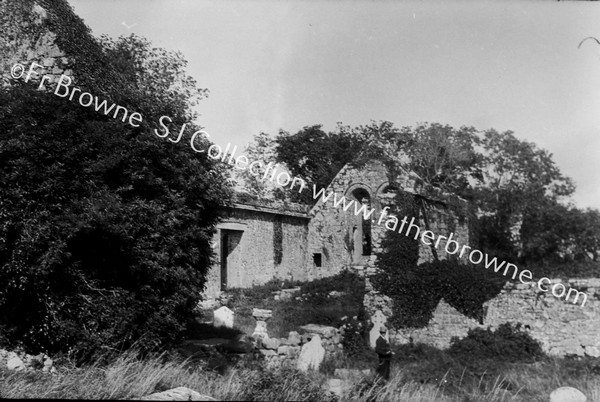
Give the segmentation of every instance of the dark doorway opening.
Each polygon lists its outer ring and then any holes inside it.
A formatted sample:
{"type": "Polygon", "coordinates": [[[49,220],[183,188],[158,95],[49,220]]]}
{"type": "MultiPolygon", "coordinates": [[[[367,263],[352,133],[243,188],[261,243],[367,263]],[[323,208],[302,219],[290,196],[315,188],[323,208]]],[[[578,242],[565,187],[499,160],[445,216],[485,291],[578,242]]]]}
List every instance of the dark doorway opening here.
{"type": "Polygon", "coordinates": [[[241,256],[239,246],[243,232],[244,231],[230,230],[221,230],[221,236],[220,240],[221,248],[220,256],[221,266],[221,275],[220,288],[222,291],[226,290],[231,283],[231,274],[237,267],[237,262],[241,256]]]}

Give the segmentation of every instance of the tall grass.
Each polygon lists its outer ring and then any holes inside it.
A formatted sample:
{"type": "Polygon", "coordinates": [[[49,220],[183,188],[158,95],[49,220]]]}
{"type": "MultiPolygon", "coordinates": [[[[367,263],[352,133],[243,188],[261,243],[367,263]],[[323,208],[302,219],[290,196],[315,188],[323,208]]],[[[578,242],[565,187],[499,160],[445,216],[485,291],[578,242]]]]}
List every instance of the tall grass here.
{"type": "Polygon", "coordinates": [[[185,386],[207,394],[218,394],[225,398],[233,396],[240,391],[242,385],[233,372],[226,376],[221,376],[201,368],[188,369],[186,362],[165,362],[164,356],[156,356],[139,359],[134,352],[126,352],[106,366],[94,364],[79,368],[73,367],[63,367],[54,375],[36,372],[27,373],[9,371],[5,369],[0,369],[0,398],[50,398],[73,399],[134,399],[151,393],[181,386],[185,386]]]}
{"type": "Polygon", "coordinates": [[[327,395],[320,385],[324,377],[318,373],[307,375],[290,370],[271,371],[239,367],[231,368],[223,376],[199,366],[191,368],[186,361],[177,363],[165,360],[164,354],[141,359],[131,352],[125,352],[113,362],[105,366],[94,364],[79,368],[74,367],[62,368],[54,375],[38,372],[15,372],[0,368],[0,398],[20,399],[28,398],[93,399],[136,399],[152,393],[183,386],[221,400],[271,400],[276,401],[299,400],[327,400],[327,395]]]}
{"type": "MultiPolygon", "coordinates": [[[[238,365],[220,375],[201,366],[192,366],[185,361],[174,362],[169,360],[166,355],[157,355],[140,359],[134,353],[126,352],[107,365],[93,364],[84,367],[64,366],[54,375],[38,372],[13,372],[0,367],[0,398],[119,399],[137,399],[148,394],[182,386],[187,387],[220,400],[321,401],[334,400],[332,395],[322,388],[329,375],[320,372],[305,374],[289,369],[267,370],[258,366],[238,365]]],[[[390,381],[385,383],[370,377],[347,385],[343,401],[374,401],[509,402],[517,401],[536,402],[546,402],[552,390],[561,386],[572,386],[579,389],[587,395],[589,401],[600,401],[600,376],[593,361],[575,361],[553,358],[531,364],[523,363],[504,366],[503,371],[490,376],[484,373],[472,381],[465,372],[451,372],[461,367],[452,367],[440,378],[436,377],[430,381],[420,381],[416,364],[395,363],[390,381]]],[[[422,361],[424,367],[434,362],[422,361]]]]}

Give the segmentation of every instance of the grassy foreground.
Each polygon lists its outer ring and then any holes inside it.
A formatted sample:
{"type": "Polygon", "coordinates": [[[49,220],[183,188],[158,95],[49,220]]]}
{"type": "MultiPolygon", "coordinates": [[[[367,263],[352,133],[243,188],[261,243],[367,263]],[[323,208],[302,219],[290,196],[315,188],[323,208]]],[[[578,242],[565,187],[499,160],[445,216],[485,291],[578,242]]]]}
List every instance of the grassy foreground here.
{"type": "MultiPolygon", "coordinates": [[[[124,353],[114,361],[106,365],[94,364],[78,368],[64,364],[55,375],[38,372],[13,372],[0,368],[0,398],[123,399],[138,399],[142,396],[172,388],[184,386],[220,400],[265,400],[274,401],[307,400],[337,400],[321,387],[331,375],[321,372],[303,374],[291,369],[265,370],[259,362],[241,363],[231,367],[225,374],[220,375],[201,366],[192,367],[185,361],[169,361],[164,354],[141,359],[130,353],[124,353]]],[[[446,402],[547,401],[550,391],[561,386],[572,386],[578,388],[588,396],[588,401],[600,401],[600,375],[594,372],[594,366],[589,362],[558,359],[547,359],[531,364],[507,364],[501,374],[487,375],[485,371],[476,380],[466,367],[462,373],[456,371],[458,367],[450,365],[441,377],[418,379],[419,372],[430,371],[430,364],[445,365],[433,355],[419,363],[403,361],[395,362],[391,381],[387,384],[376,383],[370,377],[348,385],[346,396],[341,400],[354,401],[442,401],[446,402]]],[[[499,368],[490,366],[490,371],[495,372],[499,368]]]]}
{"type": "MultiPolygon", "coordinates": [[[[377,365],[377,356],[365,346],[362,335],[346,338],[344,353],[326,357],[319,372],[304,374],[292,369],[266,370],[263,361],[251,355],[238,358],[216,352],[201,359],[185,360],[186,354],[176,350],[141,358],[133,351],[100,356],[93,362],[77,368],[69,358],[56,359],[57,373],[52,375],[40,372],[14,372],[0,366],[0,398],[123,399],[136,399],[152,393],[183,386],[220,400],[313,401],[333,401],[338,399],[326,390],[327,381],[333,378],[336,368],[360,369],[373,368],[377,365]]],[[[600,359],[559,359],[545,356],[537,343],[517,328],[507,326],[495,331],[478,330],[457,341],[447,351],[420,344],[396,346],[390,383],[383,384],[369,377],[344,384],[344,401],[501,402],[511,401],[548,402],[551,391],[564,385],[580,389],[588,398],[588,402],[600,401],[600,359]]],[[[359,279],[345,272],[336,277],[299,285],[302,289],[292,300],[274,301],[272,292],[291,285],[272,282],[260,288],[233,291],[228,305],[236,312],[236,328],[226,330],[199,326],[189,334],[191,339],[216,337],[231,338],[240,333],[251,333],[255,325],[251,315],[252,307],[273,309],[274,317],[268,324],[270,336],[283,336],[300,325],[314,322],[327,325],[339,326],[343,317],[361,316],[363,285],[359,279]]]]}

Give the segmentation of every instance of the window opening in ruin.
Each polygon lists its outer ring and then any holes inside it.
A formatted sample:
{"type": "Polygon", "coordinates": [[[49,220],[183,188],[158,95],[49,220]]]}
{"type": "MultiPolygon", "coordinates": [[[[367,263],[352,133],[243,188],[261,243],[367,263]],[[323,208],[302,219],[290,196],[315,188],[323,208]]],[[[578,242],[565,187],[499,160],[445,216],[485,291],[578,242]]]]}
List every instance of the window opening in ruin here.
{"type": "Polygon", "coordinates": [[[317,267],[322,267],[322,254],[320,253],[313,253],[313,262],[316,268],[317,267]]]}
{"type": "MultiPolygon", "coordinates": [[[[371,255],[372,250],[371,231],[371,223],[370,219],[366,219],[362,213],[354,217],[356,219],[352,230],[354,250],[353,257],[354,262],[360,262],[362,257],[371,255]]],[[[352,197],[357,201],[364,205],[367,209],[367,210],[371,208],[371,200],[368,191],[362,188],[357,188],[352,193],[352,197]]]]}

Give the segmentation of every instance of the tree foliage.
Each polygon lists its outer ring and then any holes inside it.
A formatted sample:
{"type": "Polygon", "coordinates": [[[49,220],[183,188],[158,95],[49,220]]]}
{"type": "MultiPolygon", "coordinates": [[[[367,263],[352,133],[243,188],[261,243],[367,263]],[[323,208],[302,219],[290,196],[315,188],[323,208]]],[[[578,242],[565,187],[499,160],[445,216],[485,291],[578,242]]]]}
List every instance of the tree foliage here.
{"type": "Polygon", "coordinates": [[[253,171],[247,170],[236,170],[234,173],[235,178],[239,185],[241,191],[257,199],[277,199],[282,198],[281,190],[273,181],[263,179],[269,162],[277,166],[276,152],[275,150],[276,144],[275,140],[266,133],[260,133],[253,137],[253,141],[246,146],[244,153],[250,161],[259,161],[263,164],[254,167],[253,171]]]}
{"type": "MultiPolygon", "coordinates": [[[[346,127],[339,125],[335,131],[327,133],[323,131],[321,125],[305,126],[303,129],[292,135],[288,132],[281,130],[276,138],[276,158],[278,162],[284,163],[294,176],[301,177],[307,182],[309,187],[316,185],[317,189],[326,188],[341,168],[353,159],[360,150],[364,139],[346,127]]],[[[310,204],[314,201],[309,191],[299,194],[292,192],[291,196],[293,200],[310,204]]]]}
{"type": "Polygon", "coordinates": [[[512,132],[499,133],[494,130],[487,130],[482,141],[483,153],[484,179],[482,185],[475,187],[474,202],[483,216],[481,225],[483,229],[481,247],[507,258],[516,258],[520,253],[526,258],[535,257],[541,253],[553,251],[550,243],[538,244],[539,247],[531,247],[541,238],[533,239],[536,234],[530,223],[537,220],[542,215],[552,213],[556,216],[556,206],[560,200],[571,195],[575,189],[569,178],[564,177],[552,159],[552,155],[534,144],[517,139],[512,132]]]}
{"type": "Polygon", "coordinates": [[[479,143],[475,129],[470,127],[462,127],[458,129],[436,123],[428,124],[420,124],[415,127],[396,128],[391,122],[384,121],[379,123],[373,122],[366,126],[360,126],[354,129],[356,136],[366,138],[366,143],[361,153],[353,162],[359,166],[373,159],[380,161],[386,166],[390,182],[395,182],[398,175],[402,172],[412,171],[417,174],[423,184],[439,188],[466,198],[470,198],[470,192],[471,180],[481,180],[481,157],[474,149],[479,143]]]}
{"type": "Polygon", "coordinates": [[[211,241],[219,211],[232,194],[223,180],[223,168],[202,154],[194,154],[187,144],[166,142],[152,134],[153,116],[170,113],[174,121],[182,122],[191,116],[190,103],[196,91],[192,81],[182,80],[184,63],[177,55],[150,48],[148,43],[138,38],[123,38],[106,46],[111,61],[125,71],[130,86],[107,96],[126,100],[130,111],[139,111],[145,117],[141,128],[134,128],[46,92],[34,90],[29,84],[15,83],[0,94],[0,280],[0,331],[11,343],[18,343],[34,351],[75,350],[81,358],[100,347],[127,347],[138,341],[143,348],[150,349],[175,341],[182,333],[184,321],[199,299],[211,261],[211,241]]]}

